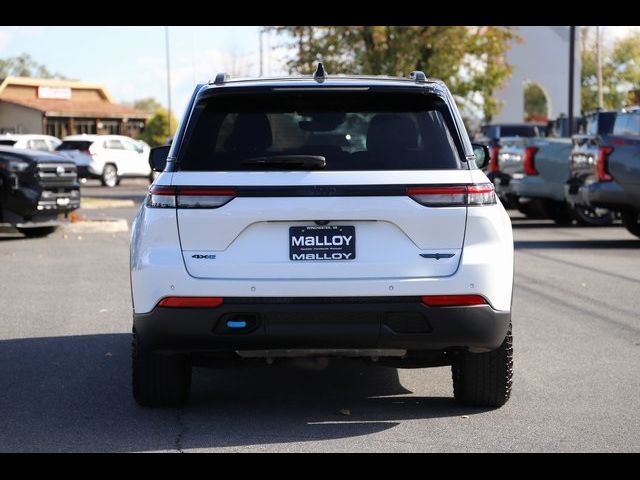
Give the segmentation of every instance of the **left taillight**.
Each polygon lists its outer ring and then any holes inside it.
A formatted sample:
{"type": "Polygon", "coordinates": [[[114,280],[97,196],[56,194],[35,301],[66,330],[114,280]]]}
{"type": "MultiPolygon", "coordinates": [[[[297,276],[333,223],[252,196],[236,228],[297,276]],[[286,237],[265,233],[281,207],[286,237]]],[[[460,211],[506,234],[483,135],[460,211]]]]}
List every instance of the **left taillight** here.
{"type": "Polygon", "coordinates": [[[493,184],[489,183],[479,184],[455,186],[441,186],[411,187],[407,189],[407,194],[415,201],[425,206],[434,207],[471,206],[491,205],[496,203],[496,199],[493,184]]]}
{"type": "Polygon", "coordinates": [[[230,202],[237,194],[234,189],[215,188],[205,187],[182,187],[152,186],[149,191],[147,206],[154,208],[218,208],[230,202]]]}
{"type": "Polygon", "coordinates": [[[609,182],[613,180],[613,178],[608,170],[608,159],[609,155],[613,152],[613,147],[607,146],[603,146],[598,148],[598,153],[595,167],[597,180],[601,182],[609,182]]]}
{"type": "Polygon", "coordinates": [[[534,176],[540,174],[535,167],[535,156],[538,151],[538,147],[527,147],[524,152],[523,161],[523,165],[524,173],[528,176],[534,176]]]}

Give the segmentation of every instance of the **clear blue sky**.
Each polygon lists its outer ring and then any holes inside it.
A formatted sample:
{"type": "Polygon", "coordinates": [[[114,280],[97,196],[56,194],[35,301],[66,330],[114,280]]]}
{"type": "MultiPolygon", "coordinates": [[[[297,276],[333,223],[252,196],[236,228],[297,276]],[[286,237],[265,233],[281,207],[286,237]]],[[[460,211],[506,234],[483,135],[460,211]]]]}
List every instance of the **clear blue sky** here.
{"type": "MultiPolygon", "coordinates": [[[[72,78],[104,84],[117,101],[130,101],[141,98],[154,97],[166,106],[167,94],[165,48],[165,28],[161,26],[93,26],[33,26],[19,27],[0,27],[0,58],[27,53],[51,70],[72,78]]],[[[193,27],[185,26],[169,27],[172,76],[172,109],[179,119],[196,83],[206,81],[220,71],[225,71],[235,76],[256,76],[259,71],[259,28],[254,26],[193,27]]],[[[268,45],[274,46],[283,40],[270,37],[265,38],[265,74],[284,74],[283,59],[288,53],[269,53],[268,45]]],[[[633,27],[605,27],[604,33],[610,39],[626,33],[633,27]]]]}
{"type": "MultiPolygon", "coordinates": [[[[167,93],[165,45],[165,28],[161,26],[95,26],[37,26],[17,27],[0,27],[0,58],[27,53],[50,70],[79,80],[104,84],[117,101],[130,101],[151,96],[167,105],[167,93]]],[[[259,70],[259,27],[241,26],[202,27],[174,26],[169,28],[171,69],[172,73],[172,108],[179,118],[196,83],[206,81],[220,71],[226,71],[238,76],[257,75],[259,70]]],[[[265,54],[265,73],[282,73],[281,63],[272,57],[269,63],[265,54]]],[[[277,40],[271,39],[271,44],[275,44],[277,40]]]]}

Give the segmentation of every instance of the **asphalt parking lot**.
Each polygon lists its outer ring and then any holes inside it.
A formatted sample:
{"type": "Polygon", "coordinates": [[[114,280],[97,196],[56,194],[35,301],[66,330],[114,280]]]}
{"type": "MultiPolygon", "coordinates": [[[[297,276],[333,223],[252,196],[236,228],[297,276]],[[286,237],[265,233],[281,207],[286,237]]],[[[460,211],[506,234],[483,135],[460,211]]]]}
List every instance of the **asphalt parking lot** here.
{"type": "MultiPolygon", "coordinates": [[[[531,220],[512,214],[517,255],[513,310],[515,371],[513,397],[501,410],[461,408],[453,402],[449,368],[406,370],[369,366],[353,360],[233,369],[194,369],[191,404],[181,410],[141,409],[132,399],[130,381],[130,342],[131,308],[128,262],[129,232],[80,232],[64,228],[45,239],[27,239],[15,233],[0,233],[0,286],[2,293],[0,342],[0,451],[86,451],[109,452],[160,451],[338,451],[640,451],[640,241],[619,226],[601,228],[557,227],[550,221],[531,220]]],[[[116,206],[80,210],[85,218],[125,218],[130,224],[147,184],[130,180],[112,191],[90,183],[84,186],[82,196],[123,201],[116,206]]]]}

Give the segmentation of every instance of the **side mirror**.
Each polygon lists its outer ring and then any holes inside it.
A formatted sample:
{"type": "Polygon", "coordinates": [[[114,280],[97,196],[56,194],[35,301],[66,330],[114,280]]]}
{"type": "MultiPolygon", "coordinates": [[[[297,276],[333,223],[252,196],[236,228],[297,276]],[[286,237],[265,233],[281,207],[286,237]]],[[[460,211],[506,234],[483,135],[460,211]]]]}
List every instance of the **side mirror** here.
{"type": "Polygon", "coordinates": [[[490,158],[490,154],[488,146],[479,144],[472,144],[473,148],[474,154],[476,158],[476,164],[479,169],[483,169],[489,162],[490,158]]]}
{"type": "Polygon", "coordinates": [[[149,164],[152,170],[156,172],[160,172],[164,171],[166,165],[167,159],[169,153],[170,147],[169,145],[161,145],[163,146],[154,147],[150,149],[149,156],[149,164]]]}

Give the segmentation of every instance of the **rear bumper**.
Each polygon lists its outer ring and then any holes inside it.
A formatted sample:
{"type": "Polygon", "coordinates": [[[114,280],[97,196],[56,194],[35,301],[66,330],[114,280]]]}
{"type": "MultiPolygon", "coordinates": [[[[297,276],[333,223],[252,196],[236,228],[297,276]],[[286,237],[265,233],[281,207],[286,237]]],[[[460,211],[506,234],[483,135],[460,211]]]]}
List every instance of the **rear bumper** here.
{"type": "Polygon", "coordinates": [[[569,204],[583,206],[615,209],[623,209],[628,206],[631,202],[624,190],[615,182],[594,182],[585,184],[569,183],[565,184],[565,196],[569,204]]]}
{"type": "Polygon", "coordinates": [[[134,314],[134,324],[141,342],[152,350],[168,352],[198,352],[283,349],[373,349],[440,350],[454,347],[497,348],[505,338],[511,319],[511,312],[497,311],[488,305],[461,307],[429,307],[421,303],[419,297],[361,297],[357,298],[226,298],[224,304],[215,308],[167,308],[157,307],[145,314],[134,314]],[[247,323],[244,328],[229,328],[228,321],[247,323]]]}

